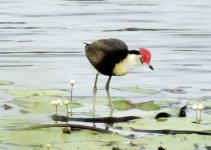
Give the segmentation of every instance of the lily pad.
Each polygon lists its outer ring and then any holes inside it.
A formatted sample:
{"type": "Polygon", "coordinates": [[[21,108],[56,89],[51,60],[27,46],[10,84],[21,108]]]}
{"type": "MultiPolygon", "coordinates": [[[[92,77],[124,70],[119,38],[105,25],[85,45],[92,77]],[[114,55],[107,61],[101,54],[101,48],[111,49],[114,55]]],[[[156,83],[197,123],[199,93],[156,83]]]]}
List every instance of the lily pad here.
{"type": "MultiPolygon", "coordinates": [[[[34,95],[30,96],[17,98],[13,101],[14,103],[20,105],[18,106],[22,107],[21,111],[28,112],[41,113],[54,112],[55,110],[55,106],[51,105],[51,101],[63,97],[55,96],[47,96],[34,95]]],[[[76,108],[81,106],[81,104],[76,102],[72,102],[71,100],[68,107],[71,108],[76,108]]],[[[58,109],[58,111],[62,111],[65,110],[65,106],[59,106],[58,109]]]]}
{"type": "Polygon", "coordinates": [[[128,101],[124,100],[117,100],[112,102],[114,107],[114,109],[121,110],[127,110],[131,109],[135,107],[135,105],[128,101]]]}
{"type": "Polygon", "coordinates": [[[0,80],[0,85],[10,85],[14,84],[14,82],[8,81],[0,80]]]}
{"type": "Polygon", "coordinates": [[[160,92],[158,91],[153,89],[147,88],[133,87],[122,87],[124,88],[120,88],[120,90],[132,93],[139,94],[157,94],[160,92]]]}
{"type": "Polygon", "coordinates": [[[16,130],[20,128],[28,127],[32,125],[36,125],[35,124],[25,120],[21,119],[1,119],[0,122],[1,129],[14,130],[16,130]]]}
{"type": "Polygon", "coordinates": [[[62,95],[66,93],[66,91],[64,90],[48,89],[37,89],[33,90],[19,89],[4,89],[6,90],[1,90],[1,92],[6,94],[18,96],[24,96],[39,95],[44,95],[42,96],[46,95],[53,96],[58,95],[62,95]]]}
{"type": "Polygon", "coordinates": [[[29,146],[45,150],[47,149],[46,145],[50,143],[50,149],[61,149],[65,150],[70,149],[80,149],[97,150],[101,149],[102,150],[109,150],[113,148],[114,147],[118,147],[122,149],[126,149],[131,150],[135,147],[131,148],[130,147],[129,143],[130,139],[126,138],[123,136],[116,134],[108,134],[100,133],[92,131],[83,131],[71,132],[71,134],[62,134],[62,129],[60,128],[50,128],[46,129],[33,130],[19,131],[4,131],[0,133],[0,139],[1,143],[12,144],[23,146],[29,146]]]}
{"type": "Polygon", "coordinates": [[[210,145],[211,136],[198,135],[194,134],[186,135],[179,134],[177,135],[156,135],[158,136],[152,135],[148,135],[142,138],[136,138],[133,142],[134,144],[141,143],[143,148],[148,149],[156,149],[160,146],[168,150],[185,150],[202,149],[206,149],[207,145],[210,145]]]}
{"type": "Polygon", "coordinates": [[[116,100],[112,102],[114,107],[114,109],[122,111],[125,110],[134,109],[132,108],[140,109],[145,111],[158,110],[160,109],[160,106],[151,101],[147,102],[137,103],[133,103],[129,101],[125,100],[116,100]]]}
{"type": "Polygon", "coordinates": [[[160,106],[151,101],[147,102],[139,103],[136,105],[136,108],[146,111],[155,110],[159,110],[160,108],[160,106]]]}
{"type": "Polygon", "coordinates": [[[175,117],[173,118],[169,118],[164,122],[158,122],[157,120],[153,119],[137,119],[132,121],[128,123],[118,123],[114,125],[119,126],[120,126],[125,129],[129,129],[133,128],[137,129],[154,130],[152,129],[161,130],[165,129],[178,130],[193,130],[198,131],[211,130],[210,126],[209,125],[211,122],[210,118],[204,118],[202,124],[196,124],[192,122],[195,121],[195,117],[191,118],[179,118],[175,117]]]}
{"type": "MultiPolygon", "coordinates": [[[[132,139],[115,133],[111,134],[101,133],[93,131],[81,130],[83,131],[72,131],[71,134],[62,134],[62,128],[44,128],[46,129],[26,130],[5,130],[0,132],[0,138],[1,144],[8,144],[15,145],[19,147],[30,147],[33,149],[47,150],[46,144],[50,144],[50,149],[64,149],[62,150],[72,149],[103,150],[110,150],[115,148],[122,149],[132,150],[137,149],[156,149],[161,146],[167,149],[175,150],[180,149],[194,149],[196,144],[200,149],[204,149],[210,142],[211,136],[193,134],[185,135],[187,134],[168,135],[164,135],[148,134],[144,136],[136,136],[132,139]],[[179,146],[175,147],[175,143],[180,143],[179,146]]],[[[159,122],[152,120],[147,120],[139,119],[132,121],[128,123],[118,123],[114,125],[120,127],[124,124],[128,124],[128,129],[136,127],[138,129],[165,129],[167,128],[174,129],[178,127],[174,124],[179,122],[178,117],[173,119],[169,119],[164,122],[159,122]]],[[[183,119],[179,125],[178,129],[203,130],[208,129],[196,124],[191,124],[192,126],[185,127],[191,122],[187,119],[183,119]]],[[[19,120],[18,123],[20,127],[19,120]]]]}

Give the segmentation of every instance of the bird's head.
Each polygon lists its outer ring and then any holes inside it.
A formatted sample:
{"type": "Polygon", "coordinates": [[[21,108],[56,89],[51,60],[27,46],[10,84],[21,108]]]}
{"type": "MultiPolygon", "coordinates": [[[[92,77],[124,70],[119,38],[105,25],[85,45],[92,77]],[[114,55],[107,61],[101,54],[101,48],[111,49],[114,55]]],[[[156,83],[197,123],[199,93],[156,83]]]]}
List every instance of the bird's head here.
{"type": "Polygon", "coordinates": [[[140,48],[139,51],[141,56],[140,60],[141,58],[141,63],[144,65],[148,66],[151,70],[155,70],[154,69],[150,63],[151,57],[151,53],[148,49],[144,48],[140,48]]]}

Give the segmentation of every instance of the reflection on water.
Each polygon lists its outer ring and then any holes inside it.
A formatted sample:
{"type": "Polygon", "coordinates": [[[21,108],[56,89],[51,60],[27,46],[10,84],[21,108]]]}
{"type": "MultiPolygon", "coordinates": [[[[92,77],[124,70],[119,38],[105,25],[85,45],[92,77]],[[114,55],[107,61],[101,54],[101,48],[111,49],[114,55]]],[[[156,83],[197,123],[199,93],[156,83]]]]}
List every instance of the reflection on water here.
{"type": "MultiPolygon", "coordinates": [[[[211,80],[210,73],[210,57],[211,17],[210,2],[206,0],[196,1],[183,1],[181,0],[172,2],[148,0],[140,1],[136,0],[119,2],[114,0],[63,0],[31,1],[21,0],[18,2],[2,0],[0,7],[0,65],[1,71],[0,76],[0,80],[6,80],[15,82],[13,88],[67,88],[69,79],[75,79],[78,83],[75,90],[76,96],[91,96],[94,77],[94,73],[84,55],[84,42],[91,42],[100,38],[107,38],[112,37],[124,40],[128,45],[130,49],[137,49],[140,47],[148,47],[153,53],[152,63],[155,68],[154,72],[149,71],[143,67],[138,67],[128,75],[120,78],[114,77],[111,83],[112,91],[114,96],[128,96],[128,94],[114,89],[123,86],[131,86],[150,87],[156,89],[184,87],[186,86],[191,87],[185,96],[201,94],[200,89],[209,89],[209,84],[211,80]]],[[[100,76],[102,83],[98,86],[103,88],[106,77],[100,76]]],[[[161,94],[159,98],[166,95],[161,94]]],[[[206,90],[202,91],[207,95],[206,90]]],[[[100,94],[105,94],[102,90],[100,94]]],[[[1,88],[8,88],[6,86],[1,88]]]]}

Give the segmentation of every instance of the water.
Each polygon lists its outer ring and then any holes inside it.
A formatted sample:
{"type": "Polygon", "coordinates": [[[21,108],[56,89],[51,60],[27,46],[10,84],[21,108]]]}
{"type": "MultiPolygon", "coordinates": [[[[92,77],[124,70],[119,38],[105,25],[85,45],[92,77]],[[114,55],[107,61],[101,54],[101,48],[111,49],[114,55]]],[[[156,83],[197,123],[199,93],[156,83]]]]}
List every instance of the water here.
{"type": "MultiPolygon", "coordinates": [[[[130,49],[137,49],[144,46],[152,51],[152,63],[155,69],[154,72],[144,67],[137,67],[129,74],[123,77],[113,77],[111,83],[111,96],[130,96],[135,95],[126,92],[122,92],[116,89],[127,86],[128,87],[137,86],[159,90],[184,87],[187,92],[182,95],[171,93],[162,92],[158,97],[150,96],[147,97],[154,99],[167,98],[187,98],[193,96],[208,96],[210,87],[211,77],[210,75],[211,71],[210,64],[211,46],[210,42],[211,32],[211,2],[207,0],[171,1],[157,0],[145,0],[141,1],[135,0],[128,1],[102,0],[41,0],[33,1],[21,0],[17,1],[13,0],[0,0],[0,80],[6,80],[15,82],[13,86],[1,86],[1,88],[43,89],[48,88],[65,89],[69,88],[68,81],[74,78],[77,82],[74,91],[75,96],[91,96],[94,77],[94,72],[91,68],[84,54],[84,42],[91,42],[97,39],[104,38],[117,38],[121,39],[127,43],[130,49]]],[[[108,77],[100,76],[98,88],[103,89],[106,81],[108,77]]],[[[99,95],[104,96],[106,91],[100,90],[99,95]]]]}
{"type": "MultiPolygon", "coordinates": [[[[211,29],[211,2],[207,0],[175,1],[173,2],[149,0],[140,1],[136,0],[129,1],[101,0],[90,1],[62,0],[30,1],[22,0],[18,1],[10,0],[0,0],[0,79],[14,82],[13,88],[39,88],[43,89],[48,88],[69,88],[68,82],[71,78],[76,80],[75,93],[76,96],[91,96],[94,77],[94,72],[91,68],[84,54],[84,42],[91,42],[97,39],[114,37],[121,39],[127,43],[130,49],[137,49],[141,47],[149,48],[153,54],[152,61],[155,71],[153,72],[143,67],[136,67],[129,75],[122,77],[114,77],[111,82],[111,93],[115,96],[125,96],[129,94],[114,89],[125,86],[131,86],[150,87],[159,90],[167,88],[188,87],[188,95],[197,95],[203,93],[200,89],[210,89],[211,71],[210,65],[211,43],[210,45],[211,29]]],[[[99,82],[99,88],[103,89],[107,77],[101,76],[99,82]]],[[[102,89],[100,95],[105,95],[102,89]]],[[[0,88],[8,88],[6,85],[0,88]]]]}
{"type": "MultiPolygon", "coordinates": [[[[137,49],[144,46],[152,51],[152,64],[156,71],[154,71],[142,66],[138,66],[127,75],[122,77],[113,77],[111,81],[111,95],[114,97],[121,97],[136,101],[145,100],[152,100],[173,99],[181,102],[196,97],[206,97],[210,96],[211,70],[211,45],[210,41],[211,37],[211,1],[207,0],[190,0],[186,1],[182,0],[173,1],[159,0],[132,0],[128,1],[124,0],[120,1],[114,0],[44,0],[0,0],[0,80],[13,81],[14,85],[1,85],[0,89],[66,89],[70,88],[68,81],[73,79],[77,82],[74,88],[74,98],[87,97],[92,97],[92,90],[95,74],[88,61],[85,56],[84,49],[84,42],[90,43],[97,39],[106,38],[117,38],[121,39],[127,43],[130,49],[137,49]],[[118,90],[120,87],[136,87],[151,88],[160,91],[159,94],[145,95],[118,90]],[[179,94],[171,91],[171,89],[181,89],[186,92],[179,94]]],[[[106,96],[104,86],[108,77],[100,76],[98,84],[98,96],[106,96]]],[[[0,118],[9,118],[16,115],[18,110],[17,106],[11,105],[14,106],[13,111],[3,111],[2,107],[0,118]]],[[[15,97],[1,94],[0,101],[1,106],[7,101],[11,101],[15,97]]],[[[4,147],[11,147],[17,149],[17,145],[1,145],[4,147]]],[[[36,116],[34,120],[40,120],[40,116],[36,116]]],[[[24,149],[22,145],[20,149],[24,149]]]]}

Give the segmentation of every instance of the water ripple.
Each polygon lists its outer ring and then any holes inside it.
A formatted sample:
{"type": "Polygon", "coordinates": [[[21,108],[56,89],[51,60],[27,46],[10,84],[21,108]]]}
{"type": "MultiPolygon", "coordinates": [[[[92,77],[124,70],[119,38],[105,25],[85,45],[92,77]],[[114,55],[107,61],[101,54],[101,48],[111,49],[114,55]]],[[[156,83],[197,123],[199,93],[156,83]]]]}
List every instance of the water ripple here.
{"type": "Polygon", "coordinates": [[[187,30],[185,29],[166,29],[162,28],[164,29],[160,28],[161,29],[157,28],[158,29],[154,28],[142,28],[130,27],[128,28],[119,29],[109,30],[103,30],[103,32],[107,32],[122,31],[178,31],[187,30]]]}

